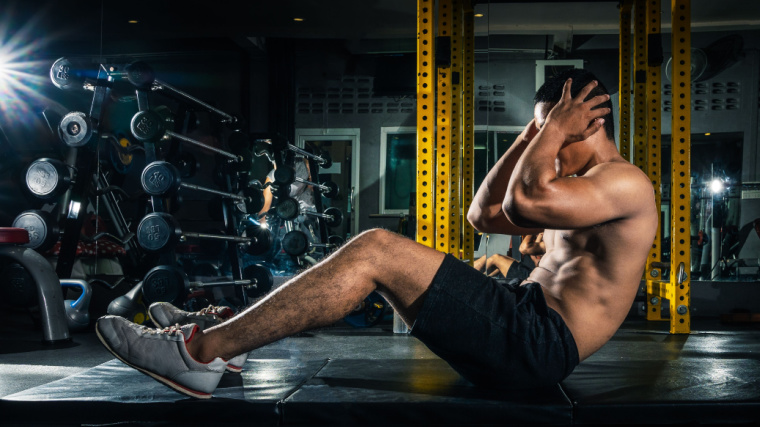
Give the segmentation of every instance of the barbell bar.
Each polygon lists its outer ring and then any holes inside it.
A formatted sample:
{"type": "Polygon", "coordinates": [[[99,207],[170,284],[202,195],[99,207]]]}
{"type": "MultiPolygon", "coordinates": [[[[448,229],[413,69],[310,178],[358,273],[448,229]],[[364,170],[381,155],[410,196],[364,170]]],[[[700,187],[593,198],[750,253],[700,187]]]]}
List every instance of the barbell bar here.
{"type": "Polygon", "coordinates": [[[161,196],[174,195],[181,188],[205,192],[236,200],[244,205],[239,207],[243,212],[258,212],[264,207],[265,201],[263,192],[255,190],[242,191],[243,194],[234,194],[190,183],[182,182],[181,173],[175,166],[168,162],[164,161],[154,161],[147,165],[143,170],[141,176],[141,183],[143,188],[146,193],[152,196],[161,196]]]}
{"type": "Polygon", "coordinates": [[[246,250],[249,254],[256,255],[264,253],[272,245],[272,236],[268,229],[254,226],[246,229],[246,236],[233,236],[193,232],[183,232],[177,220],[170,214],[163,212],[155,212],[145,216],[138,225],[136,234],[138,242],[142,248],[151,253],[160,253],[172,250],[178,243],[187,241],[188,238],[221,240],[241,244],[247,244],[246,250]]]}

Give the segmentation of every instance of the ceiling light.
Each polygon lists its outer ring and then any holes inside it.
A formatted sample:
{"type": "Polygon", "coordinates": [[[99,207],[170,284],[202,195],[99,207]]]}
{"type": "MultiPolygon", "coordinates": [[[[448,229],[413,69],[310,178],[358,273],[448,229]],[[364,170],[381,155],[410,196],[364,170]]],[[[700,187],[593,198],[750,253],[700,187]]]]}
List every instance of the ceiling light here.
{"type": "Polygon", "coordinates": [[[134,20],[129,20],[128,23],[131,24],[136,24],[140,21],[134,20]]]}
{"type": "Polygon", "coordinates": [[[479,18],[480,18],[484,16],[482,13],[478,13],[473,16],[479,18]]]}
{"type": "Polygon", "coordinates": [[[712,134],[708,132],[708,133],[703,134],[706,136],[710,136],[712,134]]]}
{"type": "Polygon", "coordinates": [[[294,18],[293,20],[297,22],[301,22],[305,20],[302,18],[294,18]]]}

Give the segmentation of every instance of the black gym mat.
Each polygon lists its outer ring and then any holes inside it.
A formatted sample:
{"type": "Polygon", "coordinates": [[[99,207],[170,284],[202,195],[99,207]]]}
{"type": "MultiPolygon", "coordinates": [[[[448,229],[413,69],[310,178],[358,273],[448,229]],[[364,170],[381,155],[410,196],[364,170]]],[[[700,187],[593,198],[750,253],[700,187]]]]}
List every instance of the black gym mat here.
{"type": "Polygon", "coordinates": [[[561,385],[574,404],[574,424],[699,424],[760,423],[760,338],[757,333],[695,333],[679,336],[649,333],[622,333],[617,334],[610,344],[596,356],[584,362],[561,385]]]}
{"type": "Polygon", "coordinates": [[[0,399],[0,410],[3,425],[57,424],[159,423],[163,425],[221,425],[250,424],[261,425],[278,425],[280,421],[280,402],[324,366],[325,360],[248,360],[241,374],[225,373],[211,400],[200,400],[187,397],[114,359],[79,374],[0,399]]]}
{"type": "Polygon", "coordinates": [[[505,391],[476,388],[465,381],[445,362],[440,359],[416,360],[412,359],[380,360],[343,359],[329,361],[319,373],[286,399],[283,405],[283,425],[319,424],[326,425],[466,425],[483,424],[504,425],[525,423],[566,425],[571,423],[572,405],[559,386],[530,393],[509,393],[505,391]]]}

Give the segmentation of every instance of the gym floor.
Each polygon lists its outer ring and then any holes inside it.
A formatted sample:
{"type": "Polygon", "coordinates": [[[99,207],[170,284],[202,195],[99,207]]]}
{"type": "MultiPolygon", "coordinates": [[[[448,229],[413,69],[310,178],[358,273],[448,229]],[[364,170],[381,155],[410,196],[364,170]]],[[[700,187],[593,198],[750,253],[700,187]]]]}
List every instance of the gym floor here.
{"type": "Polygon", "coordinates": [[[200,401],[183,396],[114,359],[101,345],[92,330],[72,334],[71,343],[54,347],[43,344],[41,332],[26,311],[5,311],[0,318],[0,424],[5,425],[288,425],[492,425],[519,424],[569,425],[616,424],[760,424],[760,326],[754,323],[722,325],[717,319],[694,319],[691,335],[669,335],[667,322],[647,322],[636,318],[627,321],[606,346],[579,366],[561,385],[532,393],[479,389],[468,384],[412,336],[393,334],[389,319],[372,328],[359,329],[343,324],[295,336],[251,352],[242,374],[226,373],[212,399],[200,401]]]}

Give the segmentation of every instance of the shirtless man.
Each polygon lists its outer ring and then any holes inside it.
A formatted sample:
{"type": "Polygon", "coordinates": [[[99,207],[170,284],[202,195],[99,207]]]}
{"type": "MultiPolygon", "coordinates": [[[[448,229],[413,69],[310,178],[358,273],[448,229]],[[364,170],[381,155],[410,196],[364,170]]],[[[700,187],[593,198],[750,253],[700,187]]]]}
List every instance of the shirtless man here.
{"type": "Polygon", "coordinates": [[[204,330],[192,323],[162,330],[145,328],[117,317],[105,316],[98,320],[96,330],[102,342],[117,358],[180,392],[200,398],[209,398],[220,380],[229,359],[304,330],[330,325],[344,317],[371,292],[376,290],[388,300],[417,337],[467,379],[476,384],[514,388],[544,387],[557,383],[570,374],[577,364],[600,348],[615,333],[631,307],[655,233],[658,218],[651,183],[643,173],[620,157],[608,129],[599,131],[610,117],[609,96],[588,73],[582,72],[546,82],[547,98],[539,90],[534,119],[490,172],[476,196],[468,218],[479,231],[509,234],[535,234],[543,230],[547,251],[538,267],[521,286],[504,286],[454,258],[387,231],[374,229],[360,234],[337,251],[230,320],[204,330]]]}

